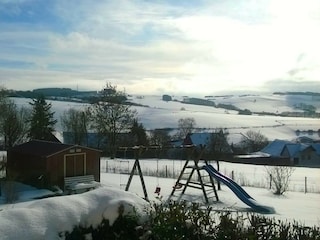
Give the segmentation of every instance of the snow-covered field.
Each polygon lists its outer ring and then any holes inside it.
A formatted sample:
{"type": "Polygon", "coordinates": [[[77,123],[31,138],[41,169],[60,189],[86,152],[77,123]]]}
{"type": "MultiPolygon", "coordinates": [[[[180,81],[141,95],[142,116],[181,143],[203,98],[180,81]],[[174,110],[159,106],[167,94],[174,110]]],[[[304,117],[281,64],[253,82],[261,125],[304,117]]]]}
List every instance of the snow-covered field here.
{"type": "MultiPolygon", "coordinates": [[[[179,118],[193,117],[196,122],[196,127],[206,129],[224,128],[228,130],[229,134],[229,141],[235,143],[241,138],[241,134],[245,134],[249,130],[259,131],[271,140],[277,139],[283,139],[290,140],[297,137],[296,132],[299,129],[301,132],[309,130],[318,131],[319,127],[319,119],[305,118],[297,118],[273,116],[245,115],[239,115],[234,111],[226,111],[225,109],[187,104],[173,101],[169,102],[162,101],[160,96],[146,96],[143,98],[133,98],[132,101],[141,104],[150,106],[149,108],[141,107],[136,107],[139,114],[139,118],[147,129],[171,127],[177,127],[179,118]]],[[[220,96],[216,102],[228,103],[232,104],[243,109],[246,108],[252,111],[268,111],[272,112],[293,111],[298,111],[292,107],[295,101],[290,98],[289,101],[286,96],[271,95],[269,96],[251,96],[243,97],[237,96],[221,98],[220,96]]],[[[318,107],[316,111],[320,111],[320,100],[311,102],[318,107]]],[[[318,133],[308,136],[319,139],[318,133]]],[[[296,102],[300,102],[301,99],[297,97],[296,102]]],[[[307,102],[310,103],[310,99],[305,97],[307,102]]]]}
{"type": "MultiPolygon", "coordinates": [[[[243,186],[248,186],[264,188],[269,188],[269,176],[267,172],[266,166],[259,165],[243,164],[224,162],[220,162],[220,172],[225,175],[231,178],[233,173],[235,181],[243,186]]],[[[320,193],[320,169],[318,168],[295,167],[290,179],[289,187],[288,191],[299,192],[320,193]]],[[[178,178],[185,161],[183,160],[153,159],[141,159],[140,163],[142,170],[145,175],[156,175],[158,171],[158,176],[166,176],[166,171],[168,177],[178,178]]],[[[102,158],[101,163],[101,172],[121,173],[130,172],[135,161],[131,159],[116,159],[114,160],[106,158],[102,158]]],[[[121,183],[122,185],[128,179],[122,174],[121,183]]],[[[216,161],[211,161],[212,165],[216,167],[216,161]]]]}
{"type": "MultiPolygon", "coordinates": [[[[320,127],[318,118],[301,118],[270,116],[248,115],[240,115],[235,111],[226,111],[225,109],[205,106],[186,104],[175,101],[166,102],[162,100],[162,96],[151,96],[132,96],[130,101],[135,103],[144,105],[149,107],[136,106],[132,108],[137,110],[139,120],[148,131],[157,128],[177,128],[179,119],[189,117],[193,117],[196,122],[196,127],[200,129],[207,129],[224,128],[228,130],[230,143],[236,143],[241,139],[241,134],[245,134],[249,130],[259,131],[271,140],[278,139],[291,140],[297,137],[296,131],[300,129],[300,136],[303,135],[316,139],[320,139],[318,132],[320,127]],[[307,132],[311,130],[314,132],[307,132]]],[[[252,111],[280,112],[287,111],[298,111],[293,105],[301,103],[310,104],[316,107],[318,113],[320,110],[320,99],[309,96],[297,96],[271,95],[226,96],[222,97],[214,97],[213,100],[217,103],[221,103],[232,104],[242,109],[246,108],[252,111]]],[[[71,102],[51,101],[53,110],[58,121],[55,129],[59,132],[63,131],[59,122],[61,116],[64,111],[70,108],[82,109],[89,104],[84,104],[71,102]]],[[[27,106],[31,99],[18,98],[13,99],[20,106],[27,106]]],[[[182,97],[174,96],[173,99],[182,100],[182,97]]]]}

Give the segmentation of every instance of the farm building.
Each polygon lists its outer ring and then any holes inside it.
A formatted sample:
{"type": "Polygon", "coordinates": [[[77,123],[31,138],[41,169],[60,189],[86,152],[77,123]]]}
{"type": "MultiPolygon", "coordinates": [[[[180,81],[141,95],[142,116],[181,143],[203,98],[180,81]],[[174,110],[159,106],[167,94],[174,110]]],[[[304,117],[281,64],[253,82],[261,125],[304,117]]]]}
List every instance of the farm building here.
{"type": "Polygon", "coordinates": [[[100,151],[95,149],[85,147],[77,145],[71,145],[54,142],[35,140],[30,141],[16,146],[9,150],[7,154],[7,177],[10,179],[41,188],[50,188],[54,186],[58,186],[63,190],[65,187],[65,178],[79,176],[85,176],[92,175],[95,182],[100,182],[100,151]]]}
{"type": "Polygon", "coordinates": [[[320,166],[320,143],[307,143],[293,142],[284,140],[280,140],[276,139],[270,143],[264,148],[258,152],[253,153],[248,155],[241,155],[234,157],[240,162],[245,163],[250,163],[272,165],[291,165],[300,166],[315,167],[320,166]]]}
{"type": "Polygon", "coordinates": [[[289,158],[291,165],[314,166],[320,166],[320,144],[316,143],[296,143],[288,141],[280,140],[276,139],[260,151],[267,154],[268,154],[272,157],[276,157],[280,158],[282,157],[289,158]]]}

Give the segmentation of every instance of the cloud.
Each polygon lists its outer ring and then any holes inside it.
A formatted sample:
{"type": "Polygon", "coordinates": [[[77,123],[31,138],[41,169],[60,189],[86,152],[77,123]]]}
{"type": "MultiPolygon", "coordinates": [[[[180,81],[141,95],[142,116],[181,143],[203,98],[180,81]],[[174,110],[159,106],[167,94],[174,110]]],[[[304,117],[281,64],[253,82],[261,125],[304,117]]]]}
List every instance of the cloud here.
{"type": "MultiPolygon", "coordinates": [[[[320,23],[317,13],[320,5],[312,0],[304,5],[288,2],[284,4],[274,0],[250,1],[215,1],[201,0],[196,4],[192,2],[123,0],[97,1],[92,2],[71,0],[67,1],[61,0],[54,1],[48,0],[47,5],[35,5],[36,0],[30,2],[18,1],[10,5],[22,10],[15,13],[17,17],[3,18],[0,26],[2,30],[0,37],[0,81],[5,82],[11,87],[29,87],[54,84],[72,86],[79,82],[80,86],[101,89],[107,80],[133,92],[143,92],[158,93],[164,89],[170,92],[210,94],[214,91],[268,89],[265,83],[271,84],[274,79],[285,79],[284,87],[291,81],[298,81],[310,82],[311,86],[320,78],[319,70],[320,54],[318,44],[320,40],[320,32],[316,31],[320,23]],[[24,10],[32,10],[33,14],[29,16],[20,15],[24,10]],[[44,12],[49,17],[44,17],[39,12],[44,12]],[[31,84],[25,85],[27,79],[31,84]]],[[[0,8],[9,5],[8,1],[0,0],[0,8]]]]}
{"type": "Polygon", "coordinates": [[[320,92],[320,88],[319,81],[317,80],[312,80],[294,79],[296,80],[290,79],[274,79],[276,80],[271,80],[266,82],[263,87],[264,87],[265,91],[273,92],[277,91],[288,92],[320,92]]]}

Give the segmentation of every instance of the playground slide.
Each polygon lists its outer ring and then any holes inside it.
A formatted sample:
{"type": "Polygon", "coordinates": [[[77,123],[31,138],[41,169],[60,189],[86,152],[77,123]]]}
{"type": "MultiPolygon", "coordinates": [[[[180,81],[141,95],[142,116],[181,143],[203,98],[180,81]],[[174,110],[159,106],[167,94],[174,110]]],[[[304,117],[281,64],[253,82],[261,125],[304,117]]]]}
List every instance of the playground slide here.
{"type": "Polygon", "coordinates": [[[209,165],[202,166],[211,176],[220,181],[230,188],[240,200],[249,206],[257,212],[270,213],[275,211],[271,208],[266,206],[261,205],[254,200],[248,193],[246,193],[244,189],[229,178],[225,176],[216,170],[213,166],[209,165]]]}
{"type": "Polygon", "coordinates": [[[227,176],[222,174],[211,165],[208,165],[208,166],[213,172],[221,177],[225,178],[227,180],[232,184],[240,191],[241,191],[246,198],[256,200],[248,194],[245,190],[232,179],[227,176]]]}

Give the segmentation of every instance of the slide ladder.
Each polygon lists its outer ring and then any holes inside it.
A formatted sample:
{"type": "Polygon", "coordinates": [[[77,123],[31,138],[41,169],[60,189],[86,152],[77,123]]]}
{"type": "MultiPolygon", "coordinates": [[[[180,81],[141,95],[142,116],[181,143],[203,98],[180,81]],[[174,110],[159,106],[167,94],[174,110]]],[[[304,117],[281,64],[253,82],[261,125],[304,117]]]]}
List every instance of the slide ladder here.
{"type": "MultiPolygon", "coordinates": [[[[203,194],[205,202],[208,204],[211,200],[215,201],[219,201],[217,191],[214,184],[214,180],[212,176],[207,174],[203,175],[204,172],[202,167],[199,166],[199,162],[202,157],[203,153],[205,149],[205,146],[200,145],[199,153],[194,150],[196,150],[195,146],[184,146],[188,151],[188,157],[173,188],[171,193],[167,201],[169,201],[175,194],[178,190],[179,194],[178,201],[182,199],[182,197],[186,192],[187,188],[192,188],[201,190],[203,194]],[[195,159],[191,160],[191,155],[195,155],[195,159]],[[181,186],[181,188],[177,188],[176,186],[181,186]],[[192,170],[187,172],[187,169],[192,170]],[[184,175],[186,178],[185,180],[184,175]]],[[[206,165],[209,163],[205,160],[203,160],[206,165]]]]}

